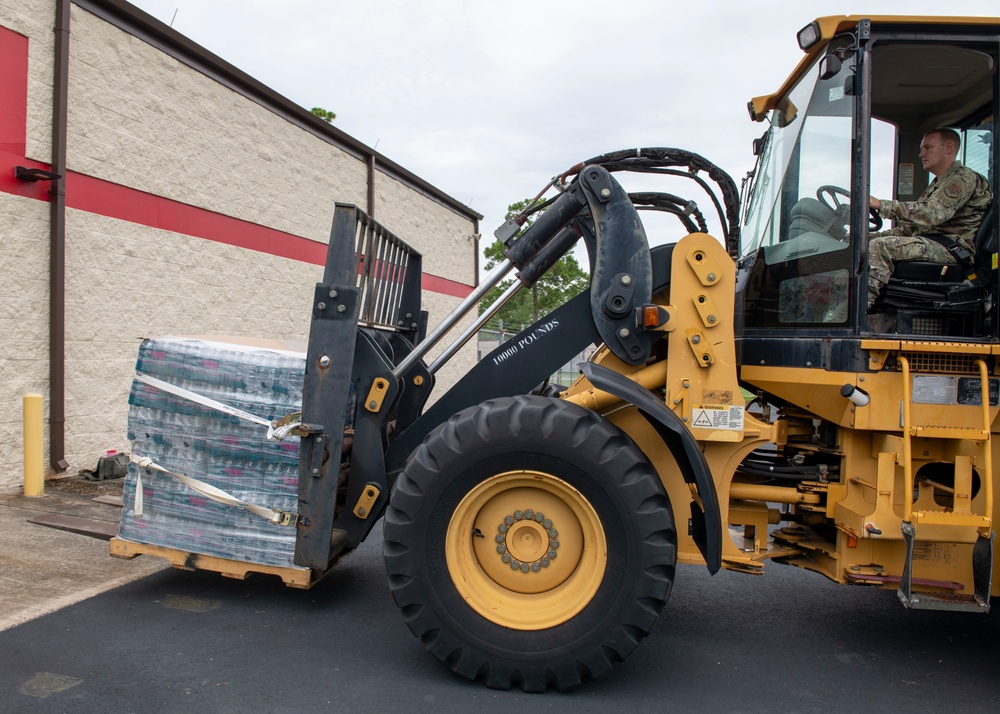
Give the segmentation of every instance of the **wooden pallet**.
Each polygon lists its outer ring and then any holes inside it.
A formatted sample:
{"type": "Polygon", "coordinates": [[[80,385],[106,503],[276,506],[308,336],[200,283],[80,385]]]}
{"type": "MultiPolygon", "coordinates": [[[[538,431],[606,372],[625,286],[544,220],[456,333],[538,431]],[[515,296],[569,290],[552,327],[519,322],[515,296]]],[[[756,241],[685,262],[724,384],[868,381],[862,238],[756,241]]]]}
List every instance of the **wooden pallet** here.
{"type": "Polygon", "coordinates": [[[205,570],[219,573],[225,577],[243,580],[253,573],[276,575],[281,578],[286,586],[304,589],[310,588],[328,573],[308,568],[291,566],[287,567],[257,564],[178,550],[162,546],[139,543],[115,537],[110,539],[109,550],[111,556],[130,560],[140,555],[153,555],[167,560],[173,567],[190,571],[205,570]]]}

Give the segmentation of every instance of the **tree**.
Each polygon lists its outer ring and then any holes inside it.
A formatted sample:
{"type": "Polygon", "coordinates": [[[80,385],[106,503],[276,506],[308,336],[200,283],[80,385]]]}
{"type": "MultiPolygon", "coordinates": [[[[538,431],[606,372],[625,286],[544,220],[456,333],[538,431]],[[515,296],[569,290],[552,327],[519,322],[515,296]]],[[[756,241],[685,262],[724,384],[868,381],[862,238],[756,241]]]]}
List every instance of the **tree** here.
{"type": "MultiPolygon", "coordinates": [[[[486,325],[487,329],[499,330],[501,320],[506,331],[516,332],[538,320],[540,316],[550,312],[585,289],[589,284],[589,275],[582,269],[577,260],[571,253],[567,253],[540,278],[530,290],[520,290],[486,325]]],[[[498,240],[484,250],[486,260],[485,269],[490,270],[505,260],[503,243],[498,240]]],[[[509,279],[503,281],[484,296],[479,305],[479,314],[485,312],[516,279],[509,279]]],[[[529,205],[531,199],[524,199],[508,206],[506,219],[510,219],[529,205]]],[[[532,217],[528,218],[518,235],[524,232],[532,223],[532,217]]]]}
{"type": "Polygon", "coordinates": [[[313,107],[310,111],[315,115],[327,122],[330,123],[336,118],[335,112],[324,109],[320,107],[313,107]]]}

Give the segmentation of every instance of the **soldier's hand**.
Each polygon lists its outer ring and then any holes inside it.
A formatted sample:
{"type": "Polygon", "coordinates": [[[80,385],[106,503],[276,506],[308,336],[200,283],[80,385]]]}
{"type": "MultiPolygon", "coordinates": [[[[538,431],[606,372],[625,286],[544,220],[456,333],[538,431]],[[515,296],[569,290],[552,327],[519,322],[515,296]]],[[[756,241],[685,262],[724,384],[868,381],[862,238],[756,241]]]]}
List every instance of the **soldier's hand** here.
{"type": "Polygon", "coordinates": [[[879,210],[881,205],[880,200],[870,195],[870,208],[875,210],[879,210]]]}

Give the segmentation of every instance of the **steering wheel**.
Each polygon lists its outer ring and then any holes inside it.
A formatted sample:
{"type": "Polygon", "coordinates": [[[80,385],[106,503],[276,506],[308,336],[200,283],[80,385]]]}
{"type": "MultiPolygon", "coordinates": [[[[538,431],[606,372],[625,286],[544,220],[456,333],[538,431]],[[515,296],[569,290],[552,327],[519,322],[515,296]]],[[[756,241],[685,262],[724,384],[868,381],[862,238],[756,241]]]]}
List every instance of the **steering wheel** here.
{"type": "MultiPolygon", "coordinates": [[[[843,188],[832,185],[822,185],[817,190],[816,194],[817,198],[823,205],[845,221],[849,221],[850,211],[850,192],[843,188]],[[841,202],[840,197],[847,199],[841,202]]],[[[869,230],[875,233],[883,227],[883,220],[880,214],[876,209],[869,207],[869,230]]]]}

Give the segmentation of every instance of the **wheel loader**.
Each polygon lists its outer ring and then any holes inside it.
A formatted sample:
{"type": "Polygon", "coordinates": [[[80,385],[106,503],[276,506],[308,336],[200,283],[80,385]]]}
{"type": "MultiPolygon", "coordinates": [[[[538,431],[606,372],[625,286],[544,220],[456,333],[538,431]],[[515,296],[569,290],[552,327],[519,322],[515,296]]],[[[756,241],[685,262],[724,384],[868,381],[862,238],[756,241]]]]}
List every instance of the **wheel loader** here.
{"type": "Polygon", "coordinates": [[[996,197],[979,230],[972,260],[947,266],[915,262],[893,278],[869,311],[866,299],[868,236],[877,229],[868,196],[915,201],[930,181],[916,159],[922,133],[944,125],[961,133],[963,163],[996,184],[1000,19],[849,16],[820,18],[797,34],[804,57],[778,91],[749,101],[751,120],[769,125],[754,147],[757,163],[738,189],[731,177],[697,153],[667,148],[632,149],[595,156],[554,177],[532,207],[497,229],[507,259],[431,331],[420,303],[420,255],[353,206],[337,205],[323,280],[315,287],[301,413],[295,564],[322,572],[359,545],[382,517],[388,585],[408,627],[428,651],[461,676],[495,688],[568,689],[605,674],[631,654],[665,609],[679,562],[758,575],[772,562],[812,570],[837,583],[893,591],[903,607],[988,613],[994,577],[994,447],[1000,393],[996,197]],[[489,353],[444,394],[429,402],[437,371],[509,300],[580,243],[590,258],[590,287],[489,353]],[[628,192],[622,182],[687,178],[706,194],[722,233],[709,236],[705,212],[692,200],[661,191],[628,192]],[[598,348],[571,385],[551,384],[548,377],[590,344],[598,348]],[[641,216],[655,210],[677,218],[675,235],[647,236],[641,216]],[[490,309],[476,315],[479,300],[514,270],[517,280],[490,309]]]}

